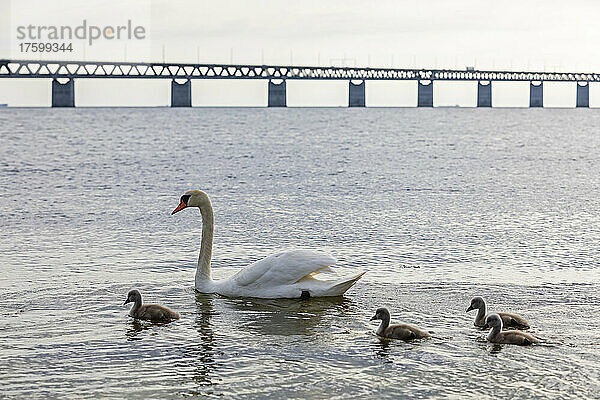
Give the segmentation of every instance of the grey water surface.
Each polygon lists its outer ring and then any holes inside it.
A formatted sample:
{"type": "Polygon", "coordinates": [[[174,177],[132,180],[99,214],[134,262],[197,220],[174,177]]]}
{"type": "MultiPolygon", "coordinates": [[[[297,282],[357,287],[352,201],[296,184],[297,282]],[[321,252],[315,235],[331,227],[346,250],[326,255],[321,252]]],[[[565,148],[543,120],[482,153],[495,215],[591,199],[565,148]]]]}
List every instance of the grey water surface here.
{"type": "Polygon", "coordinates": [[[600,110],[518,109],[7,109],[0,111],[0,397],[79,398],[83,397],[178,398],[187,396],[239,398],[598,398],[600,381],[600,110]],[[201,232],[201,216],[195,208],[170,216],[182,193],[196,187],[210,194],[215,210],[214,276],[226,277],[261,257],[289,248],[308,248],[332,253],[339,261],[333,278],[364,270],[368,272],[343,298],[300,300],[231,299],[194,292],[193,282],[201,232]],[[473,295],[485,296],[492,310],[518,312],[531,321],[533,333],[546,340],[544,345],[528,347],[490,345],[482,339],[486,333],[473,327],[474,314],[465,312],[473,295]],[[379,340],[369,319],[381,305],[390,308],[393,321],[411,322],[434,332],[433,339],[411,343],[379,340]],[[165,304],[181,313],[181,320],[164,326],[131,320],[123,301],[131,288],[140,289],[146,301],[165,304]]]}

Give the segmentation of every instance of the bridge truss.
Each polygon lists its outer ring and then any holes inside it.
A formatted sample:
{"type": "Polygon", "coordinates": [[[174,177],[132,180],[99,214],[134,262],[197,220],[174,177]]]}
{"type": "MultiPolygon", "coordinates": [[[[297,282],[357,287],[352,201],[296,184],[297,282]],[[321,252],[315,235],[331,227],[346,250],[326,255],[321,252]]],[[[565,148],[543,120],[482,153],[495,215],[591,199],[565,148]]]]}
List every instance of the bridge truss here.
{"type": "Polygon", "coordinates": [[[0,60],[0,78],[65,78],[69,79],[80,78],[132,78],[155,79],[291,79],[318,80],[427,80],[464,81],[549,81],[578,82],[600,82],[600,74],[594,73],[536,72],[462,70],[436,69],[367,68],[345,67],[283,66],[251,65],[207,64],[157,63],[96,62],[78,61],[55,61],[11,60],[0,60]]]}

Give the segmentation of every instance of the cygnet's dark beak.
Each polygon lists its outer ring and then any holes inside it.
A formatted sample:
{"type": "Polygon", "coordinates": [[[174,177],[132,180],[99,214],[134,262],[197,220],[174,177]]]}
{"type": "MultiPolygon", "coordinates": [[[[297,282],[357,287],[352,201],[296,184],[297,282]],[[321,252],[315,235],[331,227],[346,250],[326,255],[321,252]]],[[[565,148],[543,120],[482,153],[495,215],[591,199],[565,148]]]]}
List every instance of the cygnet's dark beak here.
{"type": "Polygon", "coordinates": [[[468,312],[476,308],[473,307],[473,305],[471,305],[467,308],[466,312],[468,312]]]}
{"type": "Polygon", "coordinates": [[[371,321],[378,319],[377,316],[378,315],[374,315],[370,320],[371,321]]]}
{"type": "Polygon", "coordinates": [[[124,305],[128,304],[130,301],[128,298],[123,304],[124,305]]]}

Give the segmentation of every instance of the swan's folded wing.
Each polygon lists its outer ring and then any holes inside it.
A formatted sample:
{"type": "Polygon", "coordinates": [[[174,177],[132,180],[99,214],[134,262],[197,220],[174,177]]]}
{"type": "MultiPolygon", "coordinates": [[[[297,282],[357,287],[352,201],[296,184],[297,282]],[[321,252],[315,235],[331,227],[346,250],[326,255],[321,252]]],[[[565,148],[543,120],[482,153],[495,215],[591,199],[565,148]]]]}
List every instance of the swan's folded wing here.
{"type": "Polygon", "coordinates": [[[259,285],[272,286],[292,284],[317,273],[328,271],[330,266],[335,264],[336,260],[329,255],[307,250],[294,250],[272,255],[256,262],[245,268],[240,271],[231,278],[239,286],[259,285]]]}

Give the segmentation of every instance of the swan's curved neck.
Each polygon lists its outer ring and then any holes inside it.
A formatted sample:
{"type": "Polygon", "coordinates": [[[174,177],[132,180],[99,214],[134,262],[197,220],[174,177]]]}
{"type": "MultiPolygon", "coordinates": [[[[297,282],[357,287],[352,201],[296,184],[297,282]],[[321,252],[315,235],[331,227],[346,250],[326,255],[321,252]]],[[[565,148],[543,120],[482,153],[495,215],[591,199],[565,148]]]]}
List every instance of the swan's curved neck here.
{"type": "Polygon", "coordinates": [[[141,308],[142,304],[142,300],[141,296],[137,298],[136,299],[133,306],[130,311],[131,316],[132,315],[136,314],[139,309],[141,308]]]}
{"type": "Polygon", "coordinates": [[[476,321],[477,321],[482,324],[485,324],[485,320],[487,311],[487,308],[485,303],[483,303],[483,304],[478,310],[477,316],[476,317],[476,321]]]}
{"type": "Polygon", "coordinates": [[[493,326],[488,335],[488,337],[487,335],[489,341],[491,340],[497,335],[501,332],[502,328],[502,324],[497,325],[493,326]]]}
{"type": "Polygon", "coordinates": [[[201,246],[198,261],[198,265],[196,275],[196,281],[202,281],[211,280],[211,272],[210,265],[212,253],[213,236],[214,226],[214,219],[212,206],[209,204],[200,208],[203,223],[202,232],[201,246]]]}
{"type": "Polygon", "coordinates": [[[388,315],[384,315],[382,319],[382,321],[377,331],[377,333],[381,335],[381,334],[386,330],[390,323],[390,316],[388,315]]]}

